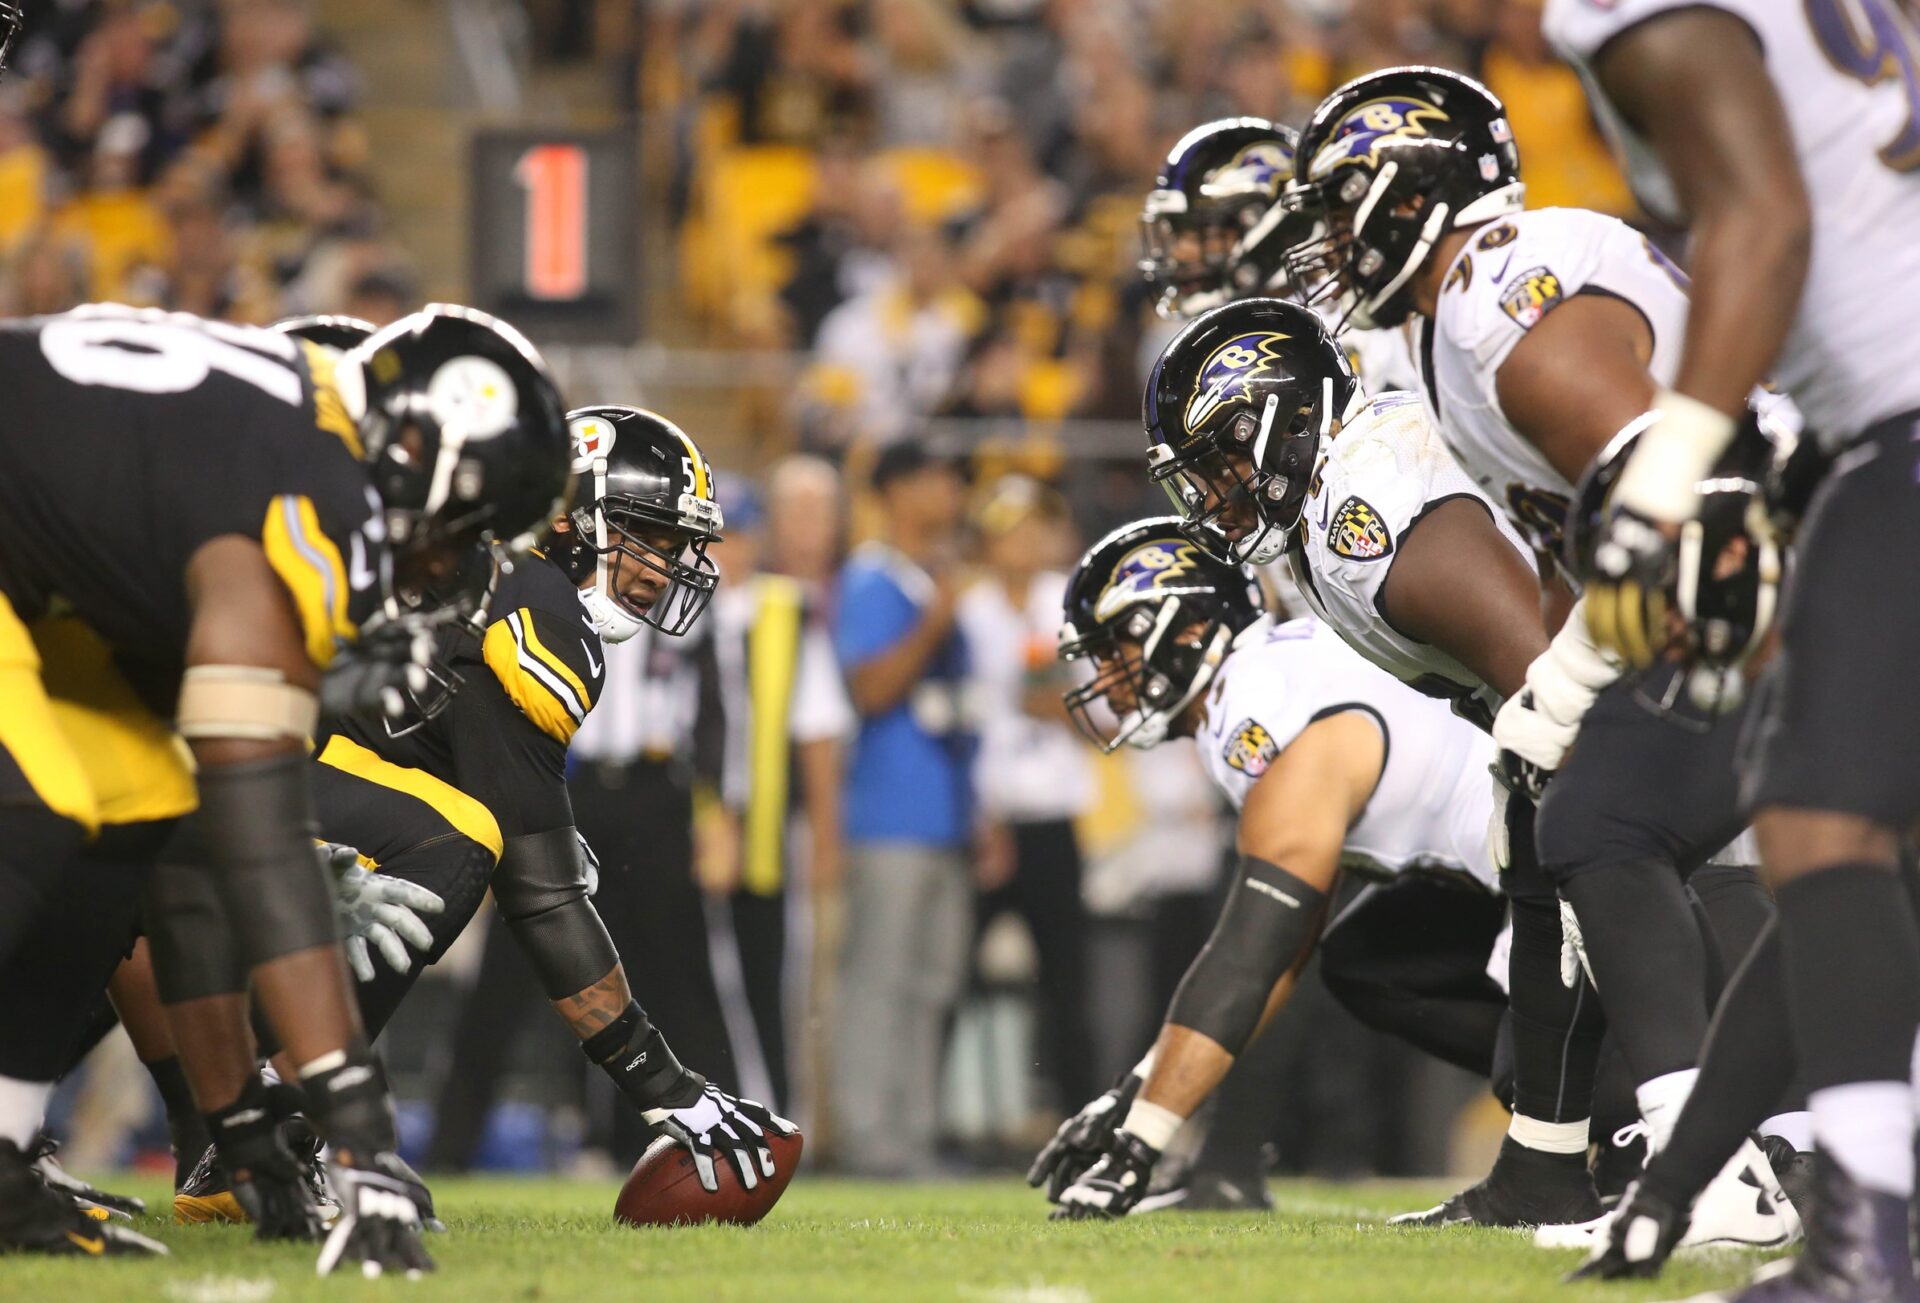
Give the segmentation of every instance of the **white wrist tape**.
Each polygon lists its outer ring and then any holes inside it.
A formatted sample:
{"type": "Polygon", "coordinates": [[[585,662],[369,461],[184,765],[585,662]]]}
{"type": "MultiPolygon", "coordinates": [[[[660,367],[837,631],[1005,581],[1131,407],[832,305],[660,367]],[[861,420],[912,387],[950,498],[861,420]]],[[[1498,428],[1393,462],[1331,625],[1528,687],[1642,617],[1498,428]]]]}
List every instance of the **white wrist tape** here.
{"type": "Polygon", "coordinates": [[[1168,1108],[1137,1099],[1132,1105],[1122,1127],[1156,1150],[1164,1152],[1185,1120],[1168,1108]]]}
{"type": "Polygon", "coordinates": [[[1697,483],[1706,476],[1735,433],[1735,419],[1691,397],[1662,389],[1656,396],[1653,409],[1659,418],[1645,431],[1622,473],[1613,497],[1617,504],[1661,523],[1679,523],[1694,517],[1698,503],[1697,483]]]}
{"type": "Polygon", "coordinates": [[[1580,599],[1546,650],[1528,667],[1527,684],[1532,691],[1535,709],[1556,723],[1567,726],[1577,725],[1599,692],[1619,678],[1623,668],[1603,652],[1593,638],[1586,621],[1586,598],[1580,599]]]}

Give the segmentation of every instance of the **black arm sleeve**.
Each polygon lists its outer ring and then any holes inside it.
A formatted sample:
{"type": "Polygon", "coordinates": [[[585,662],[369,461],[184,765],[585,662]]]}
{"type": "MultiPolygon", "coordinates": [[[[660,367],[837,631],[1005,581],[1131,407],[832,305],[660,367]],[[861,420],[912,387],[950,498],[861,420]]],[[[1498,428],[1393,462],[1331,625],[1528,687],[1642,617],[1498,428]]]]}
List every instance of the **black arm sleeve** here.
{"type": "Polygon", "coordinates": [[[1212,936],[1186,973],[1169,1009],[1167,1021],[1206,1035],[1237,1056],[1251,1039],[1274,986],[1317,937],[1326,904],[1325,894],[1278,866],[1243,854],[1236,869],[1236,878],[1212,936]]]}

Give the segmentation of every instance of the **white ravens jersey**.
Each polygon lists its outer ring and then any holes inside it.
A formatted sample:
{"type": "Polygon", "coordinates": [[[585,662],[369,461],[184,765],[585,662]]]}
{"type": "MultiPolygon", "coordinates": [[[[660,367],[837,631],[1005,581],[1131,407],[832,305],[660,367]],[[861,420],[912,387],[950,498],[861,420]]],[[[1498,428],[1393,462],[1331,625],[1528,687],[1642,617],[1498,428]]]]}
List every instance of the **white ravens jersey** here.
{"type": "Polygon", "coordinates": [[[1485,843],[1492,802],[1492,739],[1453,714],[1445,703],[1414,691],[1360,658],[1331,628],[1311,618],[1282,624],[1231,652],[1206,696],[1203,717],[1195,739],[1208,775],[1237,810],[1260,777],[1305,728],[1319,719],[1352,708],[1372,716],[1386,738],[1386,765],[1366,808],[1348,832],[1341,863],[1369,877],[1391,877],[1413,868],[1462,875],[1493,890],[1496,878],[1485,843]]]}
{"type": "MultiPolygon", "coordinates": [[[[1418,374],[1407,333],[1402,327],[1371,330],[1349,329],[1335,339],[1347,353],[1356,375],[1368,393],[1382,393],[1395,390],[1412,390],[1418,386],[1418,374]]],[[[1337,323],[1329,320],[1329,329],[1337,323]]]]}
{"type": "Polygon", "coordinates": [[[1312,610],[1368,661],[1423,693],[1452,701],[1462,715],[1486,728],[1502,702],[1475,674],[1450,656],[1395,629],[1379,611],[1379,595],[1404,533],[1430,509],[1455,497],[1478,501],[1531,569],[1538,570],[1534,551],[1454,459],[1412,393],[1387,393],[1370,399],[1331,441],[1286,554],[1297,587],[1312,610]]]}
{"type": "MultiPolygon", "coordinates": [[[[1898,0],[1704,0],[1747,23],[1756,37],[1785,110],[1814,212],[1812,258],[1795,320],[1776,366],[1775,379],[1793,398],[1823,442],[1834,448],[1883,418],[1920,408],[1920,348],[1914,341],[1920,318],[1920,30],[1898,0]]],[[[1627,165],[1630,182],[1647,207],[1674,222],[1684,222],[1674,188],[1649,143],[1625,123],[1593,78],[1592,60],[1610,39],[1661,13],[1701,4],[1703,0],[1547,0],[1543,24],[1548,39],[1581,74],[1599,118],[1627,165]]]]}
{"type": "Polygon", "coordinates": [[[1660,384],[1670,383],[1679,361],[1688,307],[1682,274],[1640,234],[1618,220],[1586,210],[1551,208],[1523,212],[1475,231],[1447,272],[1432,320],[1418,322],[1422,392],[1433,420],[1462,466],[1536,548],[1557,555],[1574,488],[1507,419],[1497,397],[1497,374],[1515,345],[1560,303],[1585,292],[1620,298],[1639,310],[1652,331],[1654,349],[1649,370],[1660,384]]]}

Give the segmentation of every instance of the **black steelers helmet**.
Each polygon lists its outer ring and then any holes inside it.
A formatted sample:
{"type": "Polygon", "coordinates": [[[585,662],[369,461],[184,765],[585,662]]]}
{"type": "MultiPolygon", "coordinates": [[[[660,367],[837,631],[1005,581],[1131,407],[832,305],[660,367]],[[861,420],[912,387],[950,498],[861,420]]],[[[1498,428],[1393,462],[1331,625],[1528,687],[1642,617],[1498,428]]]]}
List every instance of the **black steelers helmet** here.
{"type": "Polygon", "coordinates": [[[1131,523],[1108,534],[1085,553],[1069,580],[1057,653],[1063,661],[1093,660],[1094,677],[1063,695],[1067,709],[1081,731],[1107,753],[1125,745],[1148,749],[1165,739],[1173,722],[1208,686],[1237,639],[1265,616],[1264,599],[1258,581],[1248,567],[1218,559],[1189,539],[1178,517],[1154,517],[1131,523]]]}
{"type": "Polygon", "coordinates": [[[339,368],[340,384],[364,389],[348,399],[349,409],[358,409],[364,460],[382,504],[388,540],[399,568],[411,557],[448,547],[455,550],[489,536],[513,554],[529,548],[563,507],[568,485],[570,456],[564,403],[541,357],[515,328],[483,312],[456,305],[432,304],[373,333],[346,353],[339,368]]]}
{"type": "Polygon", "coordinates": [[[1310,221],[1281,202],[1293,173],[1297,134],[1292,128],[1249,116],[1211,121],[1192,130],[1172,148],[1144,202],[1140,220],[1144,253],[1138,268],[1148,283],[1162,288],[1155,307],[1164,318],[1189,317],[1237,298],[1285,289],[1285,254],[1303,235],[1310,221]]]}
{"type": "MultiPolygon", "coordinates": [[[[1600,643],[1621,648],[1636,665],[1664,659],[1679,662],[1684,672],[1680,680],[1696,707],[1719,712],[1734,709],[1744,696],[1743,666],[1765,640],[1777,613],[1784,565],[1782,549],[1767,517],[1764,487],[1770,467],[1793,445],[1795,435],[1775,427],[1774,418],[1749,409],[1728,447],[1698,486],[1701,507],[1695,518],[1683,524],[1672,566],[1649,582],[1631,580],[1588,589],[1586,620],[1600,643]]],[[[1647,421],[1628,425],[1595,459],[1578,482],[1560,560],[1582,582],[1601,577],[1602,528],[1611,510],[1611,495],[1647,421]]]]}
{"type": "Polygon", "coordinates": [[[1304,506],[1326,435],[1336,432],[1361,391],[1350,364],[1314,311],[1286,301],[1256,297],[1217,308],[1189,324],[1165,349],[1150,372],[1143,407],[1151,478],[1168,493],[1193,539],[1230,560],[1267,564],[1279,555],[1304,506]]]}
{"type": "Polygon", "coordinates": [[[566,513],[568,531],[555,537],[559,559],[576,583],[592,580],[583,597],[595,626],[608,642],[624,641],[646,623],[671,636],[684,635],[708,605],[719,579],[706,548],[721,537],[723,520],[710,467],[697,445],[677,425],[650,411],[620,404],[581,408],[569,414],[575,473],[574,491],[566,513]],[[644,606],[636,605],[620,588],[623,556],[653,578],[656,591],[644,606]]]}
{"type": "Polygon", "coordinates": [[[352,349],[375,333],[377,329],[371,322],[347,314],[305,314],[282,319],[271,324],[272,330],[343,352],[352,349]]]}
{"type": "Polygon", "coordinates": [[[1442,236],[1451,230],[1518,213],[1525,204],[1518,153],[1503,103],[1482,84],[1464,75],[1433,67],[1397,67],[1368,74],[1335,90],[1316,110],[1300,138],[1288,203],[1320,228],[1319,237],[1298,247],[1289,258],[1290,275],[1315,298],[1338,295],[1342,319],[1364,329],[1397,326],[1412,313],[1411,283],[1442,236]]]}
{"type": "Polygon", "coordinates": [[[21,34],[24,26],[24,16],[21,6],[13,0],[0,0],[0,75],[4,75],[14,45],[21,34]]]}

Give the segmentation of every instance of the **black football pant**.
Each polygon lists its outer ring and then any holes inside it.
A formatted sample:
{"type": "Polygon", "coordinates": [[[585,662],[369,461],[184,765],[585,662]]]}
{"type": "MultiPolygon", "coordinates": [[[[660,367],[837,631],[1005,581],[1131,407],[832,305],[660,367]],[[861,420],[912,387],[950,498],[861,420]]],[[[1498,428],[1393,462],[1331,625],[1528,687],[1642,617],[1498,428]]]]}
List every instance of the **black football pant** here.
{"type": "MultiPolygon", "coordinates": [[[[1540,803],[1536,827],[1538,859],[1578,918],[1608,1030],[1638,1083],[1696,1066],[1711,1009],[1708,984],[1710,946],[1685,888],[1689,875],[1742,831],[1734,760],[1740,724],[1739,711],[1713,720],[1682,704],[1665,716],[1650,706],[1675,689],[1672,669],[1661,669],[1604,689],[1588,712],[1572,750],[1540,803]]],[[[1745,919],[1723,933],[1738,950],[1724,957],[1728,968],[1738,964],[1770,908],[1756,874],[1737,870],[1717,883],[1707,904],[1745,919]]]]}

